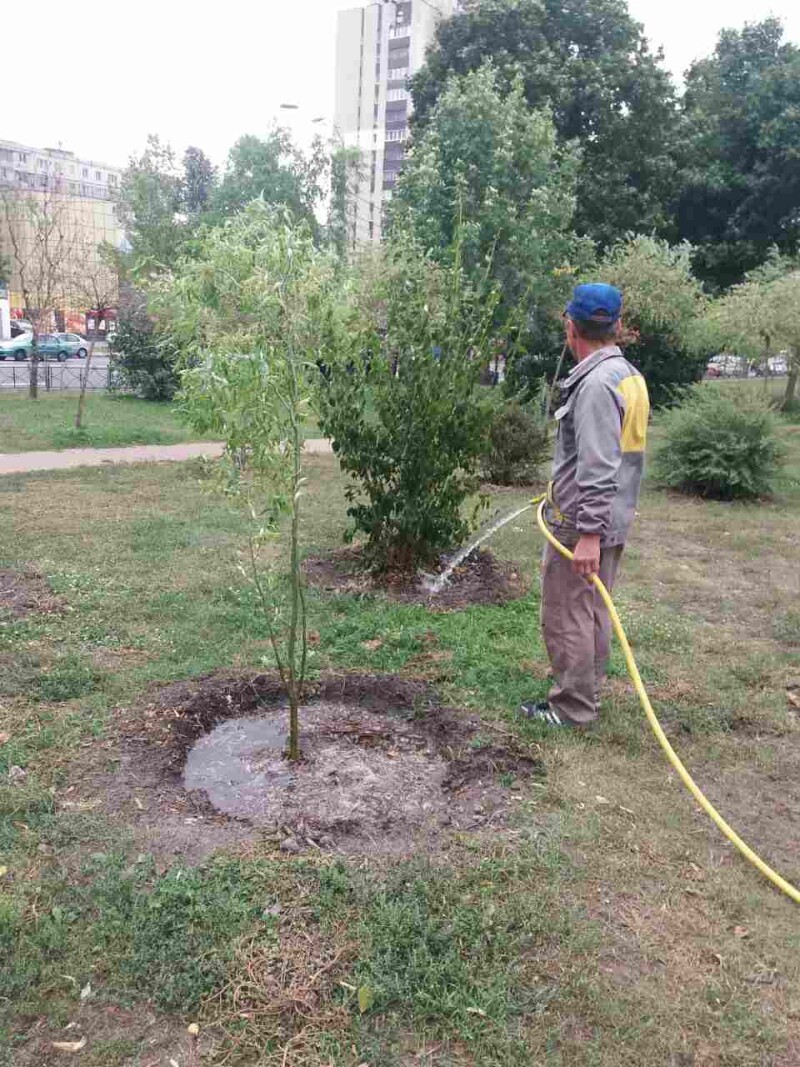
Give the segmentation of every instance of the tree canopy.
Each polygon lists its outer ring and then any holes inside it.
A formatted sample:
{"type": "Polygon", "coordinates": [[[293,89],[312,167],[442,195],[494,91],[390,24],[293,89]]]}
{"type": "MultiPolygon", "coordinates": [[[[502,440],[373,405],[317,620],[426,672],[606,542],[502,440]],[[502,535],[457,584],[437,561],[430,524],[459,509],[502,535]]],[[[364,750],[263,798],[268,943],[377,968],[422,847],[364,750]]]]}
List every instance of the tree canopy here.
{"type": "Polygon", "coordinates": [[[425,65],[412,81],[417,135],[430,121],[450,75],[474,72],[489,59],[495,64],[501,83],[508,89],[519,74],[527,103],[535,109],[551,108],[560,144],[576,141],[583,152],[577,176],[576,229],[604,245],[619,239],[625,232],[660,229],[668,224],[668,205],[675,192],[676,167],[671,149],[676,130],[677,109],[670,77],[650,50],[640,25],[631,18],[624,0],[471,0],[460,16],[441,23],[425,65]]]}
{"type": "Polygon", "coordinates": [[[303,220],[316,229],[314,209],[321,197],[321,180],[327,164],[322,142],[315,142],[309,157],[305,156],[293,143],[288,131],[276,127],[264,138],[248,135],[240,137],[231,149],[223,176],[213,200],[214,211],[226,218],[236,213],[253,200],[262,199],[268,204],[289,208],[297,220],[303,220]]]}
{"type": "Polygon", "coordinates": [[[789,253],[797,249],[800,233],[800,49],[784,41],[781,22],[772,18],[740,30],[723,30],[713,55],[694,64],[688,71],[683,105],[686,145],[681,189],[676,210],[680,235],[699,247],[695,257],[695,268],[703,279],[721,289],[741,280],[745,273],[764,260],[772,244],[789,253]]]}
{"type": "Polygon", "coordinates": [[[521,75],[506,93],[495,68],[488,64],[462,77],[452,75],[418,135],[392,201],[393,232],[408,231],[435,259],[444,260],[457,245],[466,272],[476,283],[484,273],[497,283],[503,298],[496,326],[504,328],[524,309],[527,333],[540,337],[554,311],[561,308],[573,274],[593,257],[590,243],[576,237],[572,229],[578,160],[572,148],[557,148],[555,127],[547,110],[532,112],[526,103],[521,75]]]}
{"type": "Polygon", "coordinates": [[[700,379],[707,362],[708,351],[704,344],[704,334],[697,328],[707,306],[700,282],[693,276],[691,265],[692,247],[686,244],[671,247],[666,241],[646,236],[640,236],[620,243],[609,251],[602,264],[601,272],[604,280],[619,287],[624,297],[623,318],[626,354],[644,373],[655,405],[669,401],[674,388],[700,379]]]}

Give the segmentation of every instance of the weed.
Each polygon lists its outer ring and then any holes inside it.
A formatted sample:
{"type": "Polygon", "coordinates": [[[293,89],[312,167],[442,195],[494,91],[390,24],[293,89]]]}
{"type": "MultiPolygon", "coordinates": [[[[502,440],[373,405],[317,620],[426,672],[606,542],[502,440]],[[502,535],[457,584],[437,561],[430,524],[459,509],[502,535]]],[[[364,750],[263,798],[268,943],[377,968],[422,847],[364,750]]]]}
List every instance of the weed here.
{"type": "Polygon", "coordinates": [[[93,692],[97,683],[97,673],[77,654],[69,653],[57,659],[49,669],[37,678],[36,689],[40,699],[56,703],[71,700],[93,692]]]}

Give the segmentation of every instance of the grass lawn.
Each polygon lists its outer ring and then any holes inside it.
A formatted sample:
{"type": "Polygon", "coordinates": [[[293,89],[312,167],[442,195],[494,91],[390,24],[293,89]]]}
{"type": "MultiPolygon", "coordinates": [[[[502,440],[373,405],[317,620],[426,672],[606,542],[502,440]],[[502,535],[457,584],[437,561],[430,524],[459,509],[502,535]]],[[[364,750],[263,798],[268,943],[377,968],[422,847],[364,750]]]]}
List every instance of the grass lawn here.
{"type": "MultiPolygon", "coordinates": [[[[471,709],[539,748],[546,778],[506,783],[518,800],[514,824],[493,836],[461,833],[443,854],[394,861],[282,855],[269,843],[221,854],[194,868],[141,851],[124,821],[76,798],[88,765],[115,763],[111,734],[116,708],[129,706],[147,686],[232,666],[257,666],[267,654],[266,633],[236,566],[245,535],[243,520],[206,486],[200,464],[101,469],[0,479],[0,567],[36,567],[69,609],[60,614],[0,619],[0,1065],[48,1066],[69,1059],[49,1042],[88,1037],[75,1062],[94,1067],[177,1064],[518,1067],[523,1064],[599,1067],[789,1067],[800,1062],[800,943],[796,909],[737,856],[677,783],[652,738],[616,655],[602,726],[593,734],[538,740],[513,714],[520,699],[547,693],[546,659],[537,630],[538,592],[516,603],[441,615],[374,597],[310,595],[313,668],[361,668],[429,679],[448,703],[471,709]],[[200,1058],[185,1028],[200,1023],[200,1058]]],[[[800,881],[800,730],[786,688],[800,681],[800,433],[787,423],[784,434],[789,458],[775,501],[755,506],[703,503],[647,489],[617,598],[653,701],[670,736],[703,788],[749,842],[791,880],[800,881]]],[[[344,482],[331,456],[312,460],[306,537],[309,551],[338,546],[344,529],[344,482]]],[[[541,546],[528,516],[500,533],[494,551],[532,574],[541,546]]],[[[118,401],[92,397],[89,420],[108,409],[110,427],[118,401]]],[[[495,506],[510,510],[526,493],[502,492],[495,506]]],[[[4,414],[20,398],[2,398],[4,414]]]]}
{"type": "Polygon", "coordinates": [[[170,403],[149,402],[129,397],[113,397],[103,393],[87,394],[84,428],[76,431],[74,424],[78,396],[72,392],[43,394],[37,401],[31,401],[25,393],[0,394],[0,452],[17,452],[86,447],[110,447],[141,444],[172,444],[199,439],[179,420],[170,403]]]}
{"type": "MultiPolygon", "coordinates": [[[[25,392],[13,393],[0,393],[0,453],[91,447],[101,448],[143,444],[166,445],[207,439],[193,431],[180,420],[172,404],[144,401],[137,398],[96,393],[87,394],[84,428],[76,431],[74,423],[78,397],[75,392],[41,393],[37,401],[31,401],[25,392]]],[[[319,436],[318,428],[310,421],[305,430],[307,437],[319,436]]]]}

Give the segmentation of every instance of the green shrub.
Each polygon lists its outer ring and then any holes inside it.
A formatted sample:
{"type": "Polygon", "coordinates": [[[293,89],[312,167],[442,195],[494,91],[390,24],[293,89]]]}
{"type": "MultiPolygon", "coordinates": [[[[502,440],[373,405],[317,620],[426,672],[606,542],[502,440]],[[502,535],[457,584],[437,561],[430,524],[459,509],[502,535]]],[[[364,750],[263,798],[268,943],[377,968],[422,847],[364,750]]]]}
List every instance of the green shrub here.
{"type": "Polygon", "coordinates": [[[467,286],[457,261],[450,267],[437,266],[410,242],[398,237],[382,253],[373,270],[364,267],[359,280],[358,349],[345,363],[326,369],[320,402],[320,425],[332,442],[343,470],[356,480],[347,491],[354,528],[366,535],[365,555],[376,570],[408,571],[437,561],[442,552],[459,544],[470,531],[461,509],[468,495],[477,488],[477,475],[491,411],[477,384],[488,349],[487,335],[496,300],[467,286]]]}
{"type": "Polygon", "coordinates": [[[163,401],[173,399],[180,384],[176,368],[177,349],[169,337],[158,333],[150,326],[135,322],[121,321],[111,344],[110,381],[112,391],[128,392],[144,400],[163,401]]]}
{"type": "Polygon", "coordinates": [[[688,391],[680,405],[664,413],[661,418],[663,438],[654,455],[654,469],[657,480],[664,486],[721,500],[752,499],[769,494],[772,488],[772,480],[781,462],[782,451],[776,435],[777,418],[761,398],[700,384],[688,391]]]}
{"type": "Polygon", "coordinates": [[[516,400],[498,407],[493,418],[483,459],[484,476],[491,482],[501,485],[527,484],[534,481],[541,465],[548,457],[550,446],[548,425],[516,400]]]}

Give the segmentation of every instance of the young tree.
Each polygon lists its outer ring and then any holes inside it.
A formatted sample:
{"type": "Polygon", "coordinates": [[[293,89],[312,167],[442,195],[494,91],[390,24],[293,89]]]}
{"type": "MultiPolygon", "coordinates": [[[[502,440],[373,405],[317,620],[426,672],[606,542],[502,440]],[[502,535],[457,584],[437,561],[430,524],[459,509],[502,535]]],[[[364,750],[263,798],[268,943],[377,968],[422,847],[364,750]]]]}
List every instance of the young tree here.
{"type": "Polygon", "coordinates": [[[699,276],[719,289],[741,281],[746,273],[765,260],[772,244],[789,254],[797,250],[800,239],[800,164],[800,48],[783,40],[783,29],[778,19],[771,18],[739,30],[723,30],[713,55],[694,64],[687,73],[684,105],[683,171],[677,213],[680,235],[698,247],[693,260],[699,276]]]}
{"type": "Polygon", "coordinates": [[[69,290],[70,271],[76,244],[76,228],[70,214],[68,199],[57,189],[47,185],[43,189],[21,194],[4,191],[0,194],[0,210],[8,243],[12,268],[21,288],[25,313],[32,325],[34,342],[30,364],[30,398],[38,398],[38,335],[52,328],[56,312],[65,307],[69,290]]]}
{"type": "MultiPolygon", "coordinates": [[[[83,241],[76,244],[71,264],[71,276],[69,288],[71,301],[80,304],[86,311],[94,314],[97,320],[108,319],[109,313],[117,309],[119,302],[119,277],[116,265],[116,250],[107,245],[94,246],[91,242],[83,241]]],[[[86,392],[96,343],[93,335],[90,341],[81,379],[79,396],[75,420],[75,429],[81,429],[83,425],[86,392]]]]}
{"type": "Polygon", "coordinates": [[[343,336],[337,326],[336,261],[316,248],[308,224],[295,222],[289,213],[256,200],[225,225],[202,233],[192,258],[182,260],[170,278],[161,284],[155,298],[156,312],[167,319],[185,360],[182,409],[198,431],[218,434],[226,443],[223,471],[226,489],[244,503],[252,523],[247,565],[268,630],[276,664],[290,701],[289,759],[300,757],[298,710],[303,698],[307,658],[306,607],[301,566],[302,519],[305,482],[302,428],[319,374],[317,362],[334,363],[343,336]],[[279,534],[279,517],[289,518],[288,609],[273,573],[261,565],[262,548],[279,534]]]}
{"type": "Polygon", "coordinates": [[[651,54],[640,24],[631,17],[624,0],[468,0],[459,17],[441,22],[424,66],[412,81],[416,129],[424,130],[452,74],[465,75],[493,61],[506,88],[521,74],[526,101],[533,109],[551,108],[561,146],[576,142],[582,150],[577,179],[576,229],[605,247],[629,231],[650,232],[669,226],[669,205],[676,191],[672,148],[676,137],[677,111],[671,80],[658,55],[651,54]]]}
{"type": "Polygon", "coordinates": [[[600,269],[603,279],[619,287],[624,294],[623,322],[628,334],[626,347],[628,355],[645,376],[654,404],[669,402],[675,388],[699,380],[707,363],[709,349],[702,332],[697,329],[706,309],[707,302],[700,283],[692,274],[691,263],[692,248],[687,244],[672,246],[656,238],[642,236],[624,241],[610,250],[600,269]]]}
{"type": "Polygon", "coordinates": [[[549,327],[564,305],[572,274],[587,266],[594,256],[590,242],[576,237],[572,230],[577,155],[570,149],[558,150],[555,129],[548,113],[529,110],[520,76],[505,90],[495,69],[490,64],[464,76],[450,78],[419,133],[392,200],[391,216],[394,230],[407,232],[436,259],[445,263],[456,246],[463,259],[463,268],[474,283],[488,272],[502,295],[494,324],[498,333],[523,326],[527,342],[538,350],[549,327]]]}
{"type": "Polygon", "coordinates": [[[764,265],[749,274],[745,282],[736,286],[710,306],[705,322],[708,335],[719,348],[725,348],[765,365],[770,357],[778,352],[787,351],[789,362],[789,373],[781,406],[782,410],[790,410],[795,404],[798,378],[800,374],[800,265],[797,261],[781,257],[775,249],[764,265]]]}

